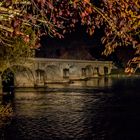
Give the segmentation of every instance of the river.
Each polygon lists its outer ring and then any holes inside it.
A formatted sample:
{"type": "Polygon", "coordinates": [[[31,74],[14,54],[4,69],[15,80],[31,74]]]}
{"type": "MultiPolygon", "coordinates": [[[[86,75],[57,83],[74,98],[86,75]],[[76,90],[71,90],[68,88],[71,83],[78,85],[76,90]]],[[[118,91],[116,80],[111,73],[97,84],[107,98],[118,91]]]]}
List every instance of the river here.
{"type": "Polygon", "coordinates": [[[135,77],[133,78],[128,77],[126,78],[117,78],[111,79],[111,84],[105,84],[101,86],[97,86],[90,88],[74,88],[45,91],[24,91],[20,92],[20,91],[15,92],[15,96],[12,102],[11,101],[14,112],[14,115],[10,123],[4,128],[0,131],[2,134],[0,140],[140,140],[140,78],[135,77]]]}

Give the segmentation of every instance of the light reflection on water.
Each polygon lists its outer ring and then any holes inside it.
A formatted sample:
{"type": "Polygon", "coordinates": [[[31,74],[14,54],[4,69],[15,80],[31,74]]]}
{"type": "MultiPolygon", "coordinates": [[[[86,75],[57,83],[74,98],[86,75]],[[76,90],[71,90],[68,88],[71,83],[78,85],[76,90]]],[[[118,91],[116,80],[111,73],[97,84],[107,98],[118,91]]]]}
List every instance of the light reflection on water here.
{"type": "Polygon", "coordinates": [[[108,88],[105,86],[101,89],[100,87],[95,89],[80,89],[76,90],[72,89],[67,91],[43,92],[16,92],[14,101],[13,102],[14,113],[14,117],[10,125],[5,128],[4,140],[12,140],[10,139],[18,140],[65,140],[69,139],[92,140],[135,140],[140,138],[139,134],[140,128],[140,114],[139,110],[140,104],[140,90],[139,85],[140,79],[137,78],[133,79],[126,78],[128,79],[123,79],[113,80],[112,86],[108,88]]]}

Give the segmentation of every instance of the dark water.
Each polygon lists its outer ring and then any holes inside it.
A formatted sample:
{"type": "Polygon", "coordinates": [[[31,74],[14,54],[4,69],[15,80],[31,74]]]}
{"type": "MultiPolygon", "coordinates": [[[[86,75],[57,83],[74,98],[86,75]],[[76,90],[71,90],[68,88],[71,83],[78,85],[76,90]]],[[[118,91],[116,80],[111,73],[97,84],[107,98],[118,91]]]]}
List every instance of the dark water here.
{"type": "Polygon", "coordinates": [[[62,91],[48,92],[16,92],[14,101],[13,102],[14,116],[10,124],[5,127],[3,137],[0,139],[9,140],[140,140],[140,78],[125,78],[123,79],[117,79],[112,81],[112,84],[109,88],[106,84],[104,87],[98,87],[90,89],[84,89],[74,90],[74,89],[62,91]]]}

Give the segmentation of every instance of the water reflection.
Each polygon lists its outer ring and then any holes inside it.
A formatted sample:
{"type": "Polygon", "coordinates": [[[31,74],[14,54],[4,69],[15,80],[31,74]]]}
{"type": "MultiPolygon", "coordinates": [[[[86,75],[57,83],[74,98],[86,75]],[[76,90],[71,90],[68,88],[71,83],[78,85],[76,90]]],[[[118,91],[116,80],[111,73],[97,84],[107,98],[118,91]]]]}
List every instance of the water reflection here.
{"type": "MultiPolygon", "coordinates": [[[[96,94],[93,97],[93,93],[85,93],[71,92],[65,93],[61,92],[49,93],[33,93],[29,92],[27,93],[16,93],[16,102],[15,100],[16,108],[16,121],[18,121],[18,124],[15,123],[14,125],[17,125],[17,129],[20,130],[24,128],[25,127],[24,133],[21,133],[21,131],[18,131],[20,136],[24,139],[27,139],[31,137],[32,139],[37,135],[39,140],[40,139],[45,139],[45,137],[48,137],[48,139],[54,139],[59,138],[64,139],[71,138],[69,139],[88,138],[90,133],[91,134],[92,134],[91,125],[90,125],[95,117],[96,117],[96,112],[98,108],[98,103],[101,99],[97,97],[102,96],[102,93],[98,93],[98,96],[96,94]],[[29,130],[32,128],[34,130],[29,130]],[[92,109],[95,108],[95,110],[92,109]]],[[[13,130],[15,128],[12,128],[12,132],[13,130]]]]}
{"type": "Polygon", "coordinates": [[[79,80],[70,80],[70,82],[68,83],[63,84],[55,83],[51,84],[53,83],[47,83],[47,84],[46,86],[50,88],[83,88],[81,87],[85,88],[89,87],[94,88],[110,87],[112,86],[112,78],[102,77],[95,77],[91,79],[79,80]]]}
{"type": "Polygon", "coordinates": [[[59,90],[54,92],[15,92],[15,100],[13,101],[14,107],[14,116],[11,124],[6,127],[4,135],[4,139],[7,140],[11,139],[18,140],[54,140],[64,140],[68,139],[73,140],[77,139],[82,140],[135,140],[140,138],[139,134],[140,126],[140,114],[139,110],[140,104],[140,92],[139,85],[140,79],[136,78],[132,80],[128,78],[126,79],[113,79],[113,83],[110,89],[106,88],[105,83],[103,90],[95,90],[94,88],[86,89],[80,89],[76,90],[74,89],[68,90],[64,92],[59,90]]]}
{"type": "Polygon", "coordinates": [[[111,87],[112,85],[112,79],[110,78],[104,77],[100,77],[102,78],[96,78],[86,81],[86,86],[89,86],[94,87],[92,86],[97,87],[99,87],[97,88],[102,87],[111,87]]]}

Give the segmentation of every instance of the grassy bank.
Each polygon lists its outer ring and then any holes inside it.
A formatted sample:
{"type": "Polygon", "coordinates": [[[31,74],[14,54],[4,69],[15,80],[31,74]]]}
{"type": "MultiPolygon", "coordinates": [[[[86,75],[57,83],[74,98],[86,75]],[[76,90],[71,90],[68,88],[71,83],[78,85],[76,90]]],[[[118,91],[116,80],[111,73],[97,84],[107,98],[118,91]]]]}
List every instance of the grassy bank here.
{"type": "Polygon", "coordinates": [[[8,105],[0,105],[0,128],[1,128],[10,123],[11,119],[13,115],[13,111],[12,107],[10,103],[6,104],[8,105]]]}

